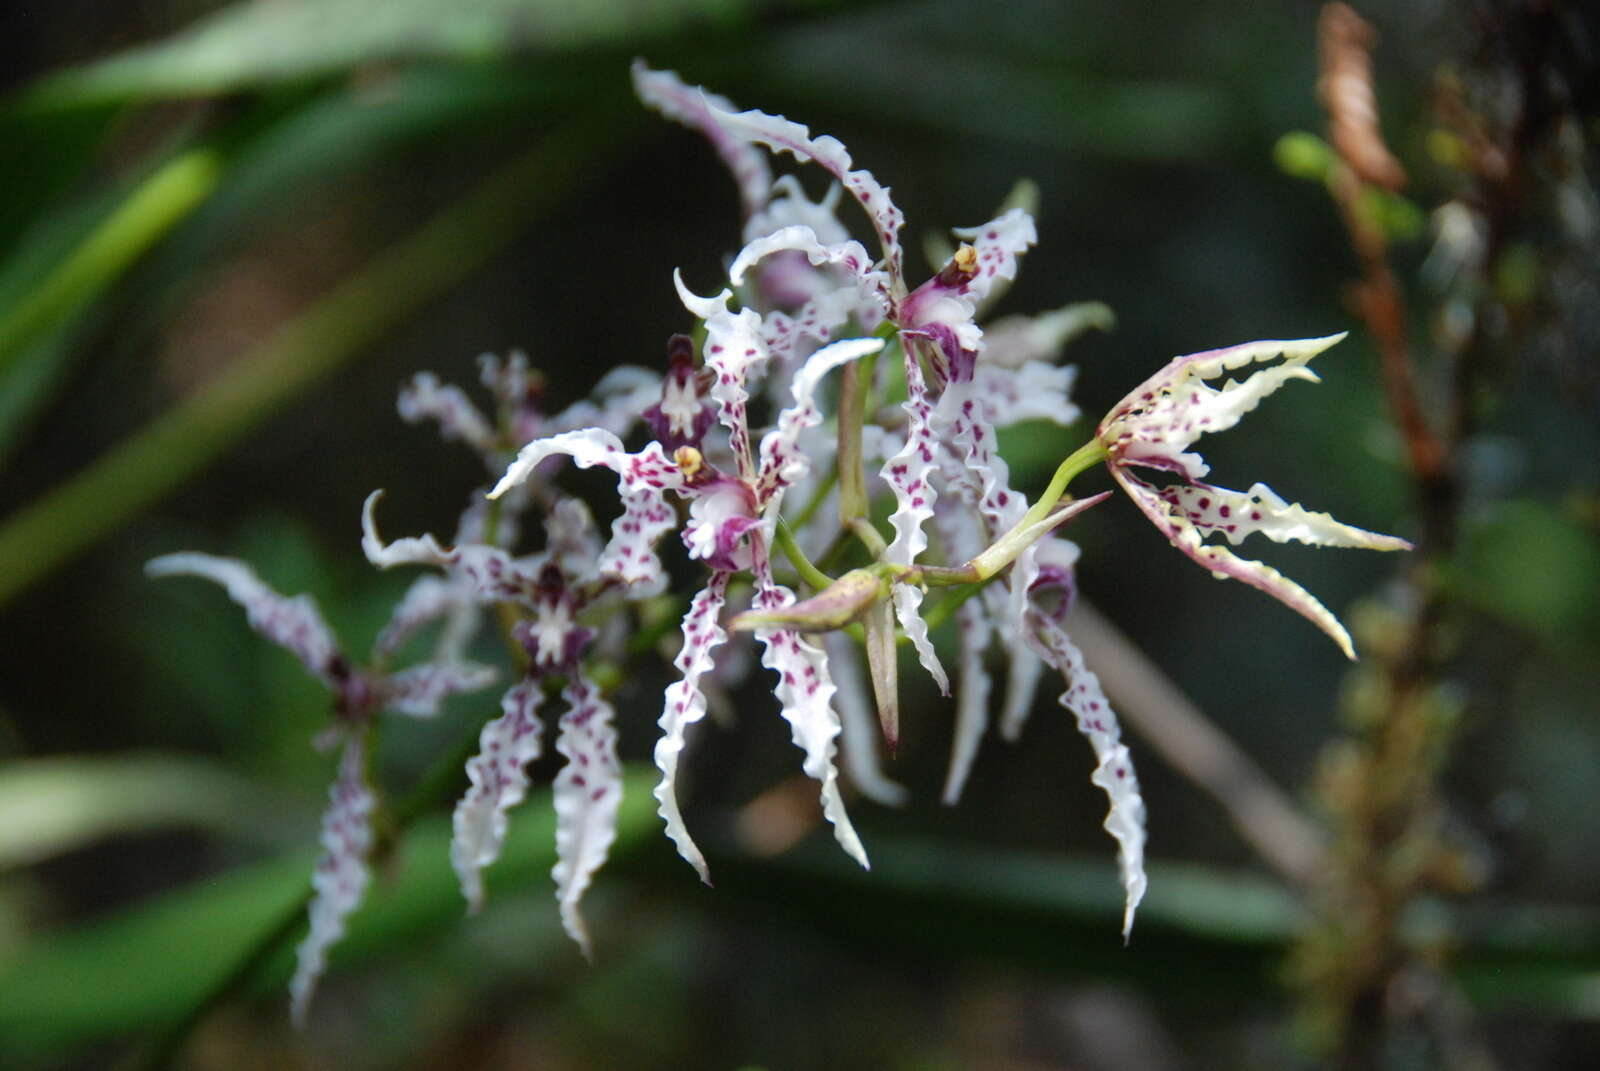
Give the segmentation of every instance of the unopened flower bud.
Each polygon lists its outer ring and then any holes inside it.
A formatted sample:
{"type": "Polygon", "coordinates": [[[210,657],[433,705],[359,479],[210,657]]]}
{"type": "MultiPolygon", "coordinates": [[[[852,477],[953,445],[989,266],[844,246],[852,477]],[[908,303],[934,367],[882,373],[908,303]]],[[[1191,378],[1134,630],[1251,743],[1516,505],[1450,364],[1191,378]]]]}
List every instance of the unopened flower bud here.
{"type": "Polygon", "coordinates": [[[841,628],[853,621],[866,609],[888,597],[889,585],[885,578],[870,569],[857,569],[845,574],[811,598],[777,609],[748,611],[735,617],[729,626],[736,631],[747,631],[759,628],[783,628],[806,632],[826,632],[841,628]]]}

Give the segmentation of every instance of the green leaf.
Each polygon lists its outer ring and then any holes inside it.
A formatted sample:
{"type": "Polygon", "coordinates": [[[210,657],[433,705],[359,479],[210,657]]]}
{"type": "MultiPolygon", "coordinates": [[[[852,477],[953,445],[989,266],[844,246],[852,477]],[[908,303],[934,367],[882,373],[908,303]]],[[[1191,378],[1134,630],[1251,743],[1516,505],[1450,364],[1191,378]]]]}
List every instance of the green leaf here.
{"type": "Polygon", "coordinates": [[[210,762],[190,757],[151,754],[122,756],[31,759],[0,763],[0,871],[32,864],[107,836],[160,827],[186,825],[258,840],[279,838],[292,818],[312,822],[311,814],[296,814],[296,809],[228,770],[210,762]]]}
{"type": "Polygon", "coordinates": [[[529,152],[514,159],[457,202],[358,270],[193,394],[65,483],[9,518],[0,530],[0,602],[67,560],[170,491],[315,382],[358,353],[404,317],[464,278],[518,235],[520,227],[556,205],[605,149],[621,140],[628,124],[593,114],[574,119],[529,152]]]}
{"type": "Polygon", "coordinates": [[[1470,526],[1448,579],[1460,598],[1506,621],[1535,633],[1562,639],[1600,635],[1600,613],[1596,610],[1595,593],[1600,590],[1600,547],[1582,524],[1545,505],[1530,501],[1504,502],[1470,526]]]}
{"type": "Polygon", "coordinates": [[[497,0],[276,0],[270,3],[239,3],[210,15],[173,37],[46,78],[23,97],[24,108],[54,108],[108,101],[213,95],[331,75],[362,65],[408,61],[481,61],[525,52],[554,53],[638,43],[688,28],[725,28],[747,21],[754,6],[749,0],[497,0]]]}
{"type": "MultiPolygon", "coordinates": [[[[233,871],[109,919],[48,939],[0,977],[0,1036],[15,1052],[35,1054],[142,1029],[161,1030],[194,1010],[287,915],[294,926],[284,928],[289,939],[298,935],[314,854],[306,851],[233,871]]],[[[390,880],[374,882],[368,901],[352,919],[349,933],[332,954],[333,970],[422,935],[461,922],[465,909],[449,858],[450,824],[446,816],[420,821],[398,847],[390,880]]],[[[501,859],[488,874],[491,895],[504,895],[546,882],[554,859],[554,815],[548,793],[539,793],[521,806],[513,817],[501,859]]],[[[620,855],[655,831],[652,771],[634,771],[627,776],[614,855],[620,855]]],[[[292,968],[292,951],[285,941],[251,982],[258,993],[282,989],[292,968]]],[[[548,909],[550,926],[560,925],[553,899],[548,909]]]]}

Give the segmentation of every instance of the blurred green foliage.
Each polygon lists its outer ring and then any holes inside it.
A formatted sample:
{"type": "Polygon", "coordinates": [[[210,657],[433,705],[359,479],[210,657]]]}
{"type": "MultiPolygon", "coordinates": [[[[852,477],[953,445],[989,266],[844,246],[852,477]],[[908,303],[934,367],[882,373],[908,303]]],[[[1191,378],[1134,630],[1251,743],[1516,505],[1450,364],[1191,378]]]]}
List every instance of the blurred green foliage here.
{"type": "MultiPolygon", "coordinates": [[[[285,656],[257,645],[215,592],[144,584],[143,559],[185,545],[247,556],[287,591],[313,591],[353,652],[364,648],[398,587],[360,561],[355,516],[366,490],[394,486],[395,528],[440,528],[483,474],[393,416],[394,387],[419,367],[466,381],[477,352],[527,345],[560,399],[582,392],[610,363],[652,363],[681,320],[669,271],[710,279],[738,238],[732,187],[702,144],[645,116],[627,97],[626,61],[639,52],[733,98],[837,135],[896,192],[916,234],[981,220],[1022,177],[1038,183],[1042,239],[1001,313],[1105,299],[1119,327],[1075,345],[1084,426],[1170,355],[1251,338],[1316,335],[1353,326],[1338,296],[1353,267],[1323,191],[1329,160],[1317,126],[1311,6],[755,2],[751,0],[281,0],[29,12],[17,85],[0,110],[0,462],[0,592],[7,628],[0,706],[0,1065],[103,1066],[109,1043],[180,1021],[303,896],[327,764],[309,748],[326,700],[285,656]]],[[[739,727],[707,732],[696,757],[698,819],[722,831],[716,891],[702,890],[658,842],[644,773],[630,780],[624,857],[602,875],[601,965],[586,972],[560,941],[544,884],[552,825],[543,798],[520,807],[494,885],[505,906],[464,925],[437,815],[422,816],[336,960],[328,1014],[302,1043],[282,1034],[282,949],[245,979],[237,1012],[201,1029],[190,1064],[228,1067],[228,1053],[308,1048],[355,1066],[418,1065],[551,1066],[970,1066],[1079,1056],[1090,1042],[1058,1027],[1083,992],[1109,987],[1137,1027],[1200,1065],[1294,1064],[1275,972],[1302,915],[1284,890],[1255,873],[1217,811],[1171,771],[1144,764],[1157,866],[1144,920],[1125,951],[1111,925],[1117,894],[1079,741],[1044,695],[1025,748],[989,747],[960,810],[935,809],[950,714],[932,695],[911,695],[897,773],[918,795],[905,813],[854,804],[876,869],[853,873],[809,841],[776,859],[755,855],[731,833],[737,811],[794,765],[785,735],[756,693],[738,698],[739,727]]],[[[1600,664],[1600,434],[1591,351],[1570,340],[1505,361],[1483,434],[1502,448],[1447,580],[1462,606],[1464,753],[1448,784],[1494,875],[1481,904],[1419,911],[1413,931],[1462,945],[1461,978],[1497,1036],[1551,1068],[1595,1045],[1600,948],[1594,904],[1545,904],[1600,886],[1600,858],[1583,803],[1599,792],[1593,666],[1600,664]]],[[[1117,501],[1082,522],[1083,586],[1282,786],[1300,786],[1335,720],[1341,668],[1316,636],[1249,591],[1211,583],[1117,501]]],[[[1208,452],[1222,481],[1263,479],[1309,505],[1382,531],[1414,524],[1366,342],[1355,335],[1325,360],[1320,395],[1265,409],[1208,452]]],[[[1370,5],[1385,33],[1384,118],[1406,160],[1444,169],[1461,154],[1421,105],[1430,72],[1465,33],[1445,3],[1370,5]]],[[[1273,558],[1339,610],[1385,582],[1389,564],[1282,550],[1273,558]]],[[[486,711],[471,704],[385,743],[389,775],[411,785],[486,711]]],[[[1366,206],[1418,261],[1444,180],[1366,206]]],[[[663,679],[647,671],[618,685],[625,754],[647,757],[663,679]]],[[[1035,491],[1070,443],[1028,428],[1005,442],[1020,484],[1035,491]]],[[[1499,262],[1496,286],[1520,310],[1549,278],[1537,249],[1523,245],[1499,262]]]]}

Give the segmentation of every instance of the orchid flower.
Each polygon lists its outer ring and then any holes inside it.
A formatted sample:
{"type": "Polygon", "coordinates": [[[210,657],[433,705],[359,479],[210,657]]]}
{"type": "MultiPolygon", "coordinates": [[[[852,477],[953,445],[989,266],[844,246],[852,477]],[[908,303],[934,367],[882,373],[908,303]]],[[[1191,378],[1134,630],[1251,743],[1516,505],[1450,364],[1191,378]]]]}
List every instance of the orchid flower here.
{"type": "Polygon", "coordinates": [[[494,680],[493,668],[458,659],[452,652],[395,672],[382,668],[385,658],[428,621],[451,615],[460,607],[459,591],[435,587],[409,593],[379,637],[370,667],[357,667],[343,654],[315,602],[306,594],[287,599],[268,586],[242,561],[186,551],[150,560],[145,569],[150,577],[193,576],[216,582],[246,611],[248,622],[256,632],[294,654],[333,693],[334,732],[329,742],[342,738],[345,744],[322,824],[323,853],[314,870],[309,932],[298,947],[296,969],[290,983],[292,1015],[302,1024],[331,947],[343,936],[348,917],[360,906],[370,879],[370,856],[374,840],[371,819],[378,800],[367,773],[370,727],[381,711],[424,718],[436,715],[442,701],[452,695],[480,690],[494,680]]]}
{"type": "Polygon", "coordinates": [[[1188,449],[1204,434],[1228,430],[1264,398],[1292,379],[1319,381],[1307,363],[1346,336],[1342,334],[1295,341],[1259,341],[1177,357],[1120,401],[1100,423],[1096,435],[1114,479],[1173,546],[1220,579],[1236,579],[1271,595],[1327,632],[1348,658],[1356,658],[1349,634],[1333,613],[1303,588],[1266,564],[1240,558],[1224,546],[1204,543],[1208,536],[1220,534],[1235,546],[1249,534],[1260,533],[1273,540],[1387,551],[1411,549],[1409,541],[1356,528],[1282,499],[1262,482],[1243,493],[1202,482],[1210,470],[1202,458],[1188,449]],[[1134,474],[1136,466],[1168,473],[1176,481],[1160,488],[1134,474]],[[1244,367],[1254,369],[1242,382],[1229,378],[1220,388],[1209,382],[1244,367]]]}

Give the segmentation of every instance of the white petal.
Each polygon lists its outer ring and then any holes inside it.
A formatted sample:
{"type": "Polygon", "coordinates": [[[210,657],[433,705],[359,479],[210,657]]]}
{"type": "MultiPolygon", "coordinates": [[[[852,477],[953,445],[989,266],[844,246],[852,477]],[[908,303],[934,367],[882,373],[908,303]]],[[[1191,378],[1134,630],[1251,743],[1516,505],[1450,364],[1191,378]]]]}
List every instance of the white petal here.
{"type": "Polygon", "coordinates": [[[987,612],[981,599],[970,598],[958,608],[956,616],[960,657],[960,676],[957,688],[957,705],[951,759],[942,797],[945,805],[953,805],[959,801],[989,722],[989,701],[992,688],[990,677],[984,665],[984,653],[993,635],[987,612]]]}
{"type": "Polygon", "coordinates": [[[709,871],[702,854],[691,838],[682,819],[675,793],[675,783],[679,759],[684,748],[686,728],[706,716],[707,704],[700,680],[713,668],[712,652],[727,639],[719,620],[726,598],[728,572],[712,573],[705,588],[695,595],[683,620],[683,646],[674,664],[683,677],[666,689],[663,713],[659,722],[662,734],[654,749],[654,761],[664,775],[654,791],[667,832],[684,859],[693,865],[703,881],[710,885],[709,871]]]}
{"type": "Polygon", "coordinates": [[[525,679],[512,687],[502,698],[502,714],[485,725],[479,736],[479,752],[465,764],[470,785],[454,810],[451,859],[471,912],[476,912],[483,904],[482,870],[497,859],[506,836],[509,809],[524,800],[528,784],[526,766],[541,753],[543,727],[537,715],[544,697],[539,682],[525,679]]]}
{"type": "Polygon", "coordinates": [[[999,281],[1015,279],[1020,255],[1037,242],[1037,235],[1033,217],[1022,208],[1012,208],[1001,216],[979,227],[953,230],[954,236],[969,240],[977,253],[977,274],[963,289],[963,293],[975,301],[981,302],[999,281]]]}
{"type": "Polygon", "coordinates": [[[735,313],[726,306],[732,295],[727,288],[711,298],[699,297],[686,287],[679,272],[674,272],[674,279],[681,301],[690,312],[704,321],[707,336],[702,351],[705,363],[715,374],[709,394],[717,405],[719,420],[729,432],[729,446],[734,456],[739,477],[750,481],[755,473],[751,450],[748,416],[749,382],[768,359],[761,315],[748,307],[735,313]]]}
{"type": "Polygon", "coordinates": [[[763,155],[751,147],[747,139],[736,137],[724,129],[711,110],[731,113],[736,107],[726,99],[682,82],[673,72],[653,70],[636,60],[631,70],[635,91],[643,103],[669,118],[701,133],[710,142],[737,182],[745,216],[750,216],[761,209],[766,201],[771,181],[770,171],[763,155]]]}
{"type": "Polygon", "coordinates": [[[495,431],[489,422],[457,386],[443,385],[433,372],[420,372],[401,390],[398,401],[398,411],[402,419],[413,424],[432,419],[437,422],[444,440],[462,442],[485,454],[493,454],[497,446],[495,431]]]}
{"type": "Polygon", "coordinates": [[[796,373],[791,384],[793,404],[780,413],[775,428],[762,439],[760,450],[759,496],[765,509],[777,510],[781,504],[783,491],[805,477],[810,467],[810,459],[798,448],[802,432],[821,424],[822,415],[815,402],[815,392],[820,379],[835,368],[883,349],[883,339],[861,338],[837,342],[815,352],[796,373]]]}
{"type": "Polygon", "coordinates": [[[323,816],[321,839],[324,851],[311,880],[315,892],[309,908],[310,928],[297,950],[297,966],[290,983],[292,1019],[303,1027],[314,989],[326,966],[328,951],[344,934],[348,917],[362,902],[370,877],[368,858],[374,840],[370,821],[376,800],[366,784],[364,734],[356,733],[346,742],[330,797],[330,806],[323,816]]]}
{"type": "Polygon", "coordinates": [[[1125,466],[1111,466],[1112,475],[1150,520],[1168,539],[1173,546],[1218,579],[1235,579],[1264,592],[1308,619],[1333,639],[1347,658],[1355,659],[1355,652],[1349,634],[1333,613],[1302,587],[1265,563],[1240,558],[1225,547],[1205,544],[1201,532],[1184,513],[1164,498],[1161,491],[1134,476],[1125,466]]]}
{"type": "Polygon", "coordinates": [[[470,662],[426,662],[384,677],[382,683],[385,698],[383,708],[394,713],[420,717],[431,717],[437,714],[440,703],[447,697],[479,690],[493,683],[498,673],[493,667],[470,662]]]}
{"type": "Polygon", "coordinates": [[[907,802],[909,794],[906,788],[888,777],[881,768],[878,742],[880,731],[871,696],[870,685],[862,672],[860,651],[845,633],[836,631],[824,634],[823,643],[828,659],[828,666],[837,688],[833,701],[842,722],[841,753],[845,771],[849,779],[864,796],[884,806],[901,807],[907,802]]]}
{"type": "Polygon", "coordinates": [[[145,573],[152,578],[180,575],[188,575],[210,580],[224,587],[230,598],[245,609],[249,625],[259,634],[293,653],[309,671],[331,687],[338,685],[337,670],[342,658],[336,642],[313,599],[305,594],[285,598],[265,584],[245,562],[194,552],[167,554],[152,560],[145,565],[145,573]]]}
{"type": "Polygon", "coordinates": [[[853,170],[851,157],[843,144],[829,136],[812,137],[807,127],[780,117],[753,110],[736,113],[711,103],[709,109],[711,117],[722,129],[735,138],[765,146],[775,152],[787,152],[804,162],[814,162],[834,176],[869,215],[882,247],[885,267],[896,286],[903,286],[902,256],[897,233],[905,221],[903,215],[893,203],[888,190],[867,170],[853,170]]]}
{"type": "MultiPolygon", "coordinates": [[[[837,842],[865,868],[870,868],[866,854],[846,812],[837,781],[835,740],[842,729],[831,702],[835,689],[823,651],[792,630],[757,629],[756,637],[764,646],[761,663],[778,675],[774,690],[785,719],[790,723],[793,743],[804,752],[803,770],[821,785],[823,816],[832,824],[837,842]]],[[[793,592],[772,582],[764,556],[757,556],[756,570],[758,592],[755,604],[758,609],[774,609],[793,603],[793,592]]]]}
{"type": "Polygon", "coordinates": [[[568,431],[595,428],[623,437],[640,420],[645,410],[660,401],[662,393],[661,376],[656,372],[636,366],[624,365],[612,369],[603,376],[591,393],[591,398],[578,401],[549,419],[548,428],[552,434],[568,431]]]}
{"type": "Polygon", "coordinates": [[[1108,794],[1111,808],[1103,825],[1118,842],[1121,879],[1125,891],[1124,938],[1130,933],[1134,914],[1147,888],[1147,878],[1144,870],[1145,808],[1127,747],[1120,742],[1120,726],[1095,674],[1085,666],[1081,653],[1051,616],[1030,609],[1028,620],[1030,640],[1044,659],[1065,676],[1069,686],[1060,698],[1061,705],[1075,716],[1079,730],[1089,741],[1098,762],[1091,780],[1108,794]]]}
{"type": "Polygon", "coordinates": [[[1240,492],[1202,483],[1169,486],[1161,491],[1163,498],[1207,536],[1219,533],[1236,545],[1247,536],[1258,532],[1277,542],[1296,541],[1307,544],[1377,550],[1403,550],[1411,547],[1407,541],[1357,528],[1338,521],[1326,513],[1310,511],[1299,505],[1286,502],[1263,483],[1255,483],[1248,492],[1240,492]]]}
{"type": "Polygon", "coordinates": [[[1045,420],[1064,427],[1073,424],[1081,415],[1079,407],[1070,401],[1070,392],[1076,378],[1076,368],[1058,366],[1039,361],[1028,361],[1016,367],[1006,367],[989,363],[986,356],[977,363],[974,378],[974,393],[984,400],[990,422],[994,428],[1009,427],[1027,420],[1045,420]]]}
{"type": "Polygon", "coordinates": [[[542,462],[552,456],[569,456],[580,468],[603,467],[617,473],[624,511],[613,523],[611,537],[596,567],[600,575],[618,577],[638,598],[658,593],[665,583],[665,574],[655,550],[658,540],[675,525],[675,513],[665,497],[665,490],[682,488],[683,477],[675,463],[666,457],[658,443],[651,443],[635,455],[625,452],[617,436],[603,429],[581,429],[533,441],[523,448],[489,496],[496,497],[529,478],[542,462]]]}
{"type": "MultiPolygon", "coordinates": [[[[928,396],[919,361],[908,347],[905,362],[908,398],[903,407],[908,417],[904,447],[886,461],[879,473],[896,498],[897,507],[888,520],[896,534],[884,553],[884,561],[909,566],[929,545],[924,525],[932,517],[938,494],[930,478],[937,462],[938,443],[932,423],[933,406],[928,396]]],[[[898,584],[893,592],[897,619],[916,650],[920,662],[938,684],[942,693],[949,695],[949,681],[927,636],[927,628],[920,615],[922,592],[913,586],[898,584]]]]}
{"type": "Polygon", "coordinates": [[[578,908],[592,877],[606,859],[616,835],[617,814],[622,798],[622,777],[617,755],[617,733],[612,724],[613,709],[602,697],[596,685],[577,670],[563,695],[569,709],[560,720],[556,748],[568,761],[554,781],[557,860],[552,872],[565,931],[579,944],[587,957],[592,954],[587,927],[578,908]]]}
{"type": "Polygon", "coordinates": [[[1109,307],[1097,302],[1081,302],[1035,316],[1010,316],[987,324],[984,330],[985,346],[982,361],[992,366],[1015,368],[1032,361],[1053,363],[1065,343],[1092,328],[1110,330],[1116,321],[1109,307]]]}
{"type": "MultiPolygon", "coordinates": [[[[465,610],[472,611],[475,607],[473,593],[463,585],[435,575],[422,575],[415,580],[398,603],[374,644],[374,658],[380,660],[390,657],[396,653],[421,629],[441,618],[451,618],[453,623],[465,610]]],[[[453,648],[458,651],[469,636],[460,636],[461,630],[476,623],[476,613],[472,612],[466,621],[456,624],[454,630],[459,641],[453,648]]]]}
{"type": "Polygon", "coordinates": [[[1184,452],[1202,435],[1229,429],[1264,398],[1292,379],[1318,380],[1306,363],[1345,336],[1341,334],[1317,339],[1255,342],[1178,357],[1126,396],[1101,423],[1096,435],[1110,449],[1113,461],[1175,469],[1196,480],[1205,477],[1208,468],[1198,455],[1184,452]],[[1230,379],[1219,389],[1208,386],[1207,381],[1240,368],[1281,358],[1281,363],[1259,369],[1242,383],[1230,379]]]}

